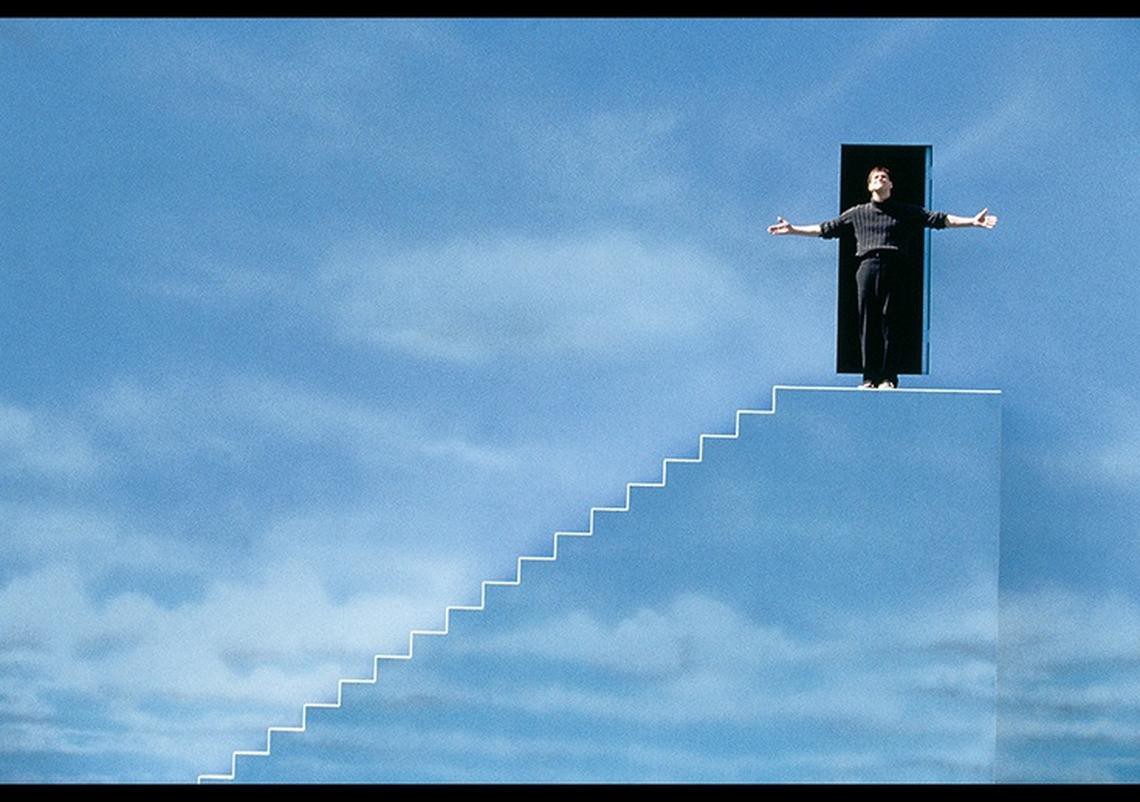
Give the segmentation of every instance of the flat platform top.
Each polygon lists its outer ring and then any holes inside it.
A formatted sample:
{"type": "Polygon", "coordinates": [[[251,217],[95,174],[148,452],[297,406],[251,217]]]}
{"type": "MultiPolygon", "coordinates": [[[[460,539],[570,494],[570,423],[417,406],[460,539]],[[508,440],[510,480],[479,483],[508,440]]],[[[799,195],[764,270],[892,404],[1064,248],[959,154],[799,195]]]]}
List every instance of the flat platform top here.
{"type": "Polygon", "coordinates": [[[965,389],[943,388],[909,388],[903,387],[886,390],[877,390],[853,386],[809,386],[787,385],[775,385],[773,390],[820,391],[851,392],[866,393],[927,393],[950,394],[971,394],[1000,395],[1002,391],[997,389],[965,389]]]}

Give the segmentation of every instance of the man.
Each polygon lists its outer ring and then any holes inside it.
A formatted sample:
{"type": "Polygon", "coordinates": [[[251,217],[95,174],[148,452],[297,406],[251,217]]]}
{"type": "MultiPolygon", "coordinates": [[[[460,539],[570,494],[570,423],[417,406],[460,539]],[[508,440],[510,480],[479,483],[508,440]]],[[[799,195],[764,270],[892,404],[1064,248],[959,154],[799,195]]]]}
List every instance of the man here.
{"type": "Polygon", "coordinates": [[[838,218],[817,225],[795,226],[781,217],[767,231],[775,236],[788,234],[834,238],[847,234],[854,234],[859,265],[856,275],[858,312],[863,373],[862,387],[892,389],[898,386],[898,359],[899,337],[891,297],[905,263],[903,257],[909,249],[911,240],[921,233],[922,228],[971,227],[993,228],[998,220],[985,209],[973,217],[963,217],[936,212],[890,199],[893,186],[889,168],[876,166],[868,173],[867,186],[872,200],[844,211],[838,218]]]}

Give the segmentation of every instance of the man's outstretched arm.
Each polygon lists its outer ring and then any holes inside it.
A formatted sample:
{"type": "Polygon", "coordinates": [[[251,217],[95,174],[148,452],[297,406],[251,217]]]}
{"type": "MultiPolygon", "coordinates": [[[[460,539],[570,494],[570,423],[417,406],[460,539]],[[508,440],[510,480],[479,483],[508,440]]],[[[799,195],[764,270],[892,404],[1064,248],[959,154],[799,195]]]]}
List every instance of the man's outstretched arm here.
{"type": "Polygon", "coordinates": [[[988,208],[985,208],[976,215],[972,217],[966,217],[951,215],[946,215],[946,227],[980,227],[991,229],[997,224],[998,219],[996,216],[988,214],[988,208]]]}
{"type": "Polygon", "coordinates": [[[775,235],[785,235],[787,234],[818,237],[821,233],[821,228],[819,224],[804,226],[797,226],[790,223],[781,217],[778,217],[776,223],[768,227],[768,233],[775,235]]]}

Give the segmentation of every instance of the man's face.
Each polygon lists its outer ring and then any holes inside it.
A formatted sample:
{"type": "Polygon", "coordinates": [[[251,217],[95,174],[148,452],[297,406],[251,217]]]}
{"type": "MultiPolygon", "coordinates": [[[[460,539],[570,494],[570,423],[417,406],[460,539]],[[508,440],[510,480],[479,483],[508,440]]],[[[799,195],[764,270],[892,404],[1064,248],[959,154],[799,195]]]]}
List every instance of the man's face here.
{"type": "Polygon", "coordinates": [[[868,191],[872,192],[886,190],[887,194],[894,188],[889,175],[886,171],[876,170],[868,176],[868,191]]]}

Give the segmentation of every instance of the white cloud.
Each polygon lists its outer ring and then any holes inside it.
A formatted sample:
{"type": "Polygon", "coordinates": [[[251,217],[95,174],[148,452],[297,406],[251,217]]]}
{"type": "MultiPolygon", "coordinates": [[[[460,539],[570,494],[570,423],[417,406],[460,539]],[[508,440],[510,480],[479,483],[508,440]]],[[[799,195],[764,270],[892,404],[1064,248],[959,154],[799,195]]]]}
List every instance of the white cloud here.
{"type": "MultiPolygon", "coordinates": [[[[404,651],[410,628],[440,626],[445,604],[479,593],[469,556],[444,554],[431,542],[419,552],[406,543],[416,532],[390,536],[394,520],[385,504],[328,514],[315,510],[290,512],[247,535],[242,550],[206,539],[177,539],[142,528],[107,508],[106,499],[0,503],[0,527],[11,572],[0,589],[0,665],[8,676],[21,676],[20,695],[8,694],[0,727],[0,741],[9,752],[51,751],[109,755],[108,778],[145,778],[148,768],[122,768],[123,755],[144,753],[163,758],[154,779],[180,779],[168,773],[181,764],[190,780],[206,754],[224,766],[233,747],[257,744],[270,723],[296,723],[303,701],[332,699],[340,676],[369,676],[376,651],[404,651]],[[130,590],[133,571],[160,585],[171,577],[189,578],[196,587],[190,599],[163,599],[130,590]],[[219,716],[206,732],[181,736],[170,723],[219,716]],[[73,699],[85,699],[81,715],[67,707],[73,699]],[[154,712],[155,704],[178,708],[165,717],[154,712]]],[[[436,435],[411,417],[333,395],[268,381],[216,376],[218,381],[171,379],[155,387],[124,380],[72,413],[119,450],[124,463],[136,467],[178,457],[198,464],[202,450],[244,460],[264,439],[333,445],[367,464],[474,467],[487,474],[514,469],[515,454],[467,441],[455,432],[436,435]]],[[[42,432],[81,430],[76,425],[5,407],[23,441],[42,432]]]]}
{"type": "Polygon", "coordinates": [[[317,276],[324,308],[343,337],[430,359],[472,363],[511,356],[632,358],[647,349],[698,343],[726,327],[739,326],[754,314],[755,299],[749,298],[728,269],[707,255],[687,245],[649,243],[631,233],[618,232],[571,239],[540,240],[515,237],[457,243],[402,252],[387,251],[381,244],[361,244],[335,253],[317,276]]]}
{"type": "Polygon", "coordinates": [[[1054,589],[1032,592],[1007,594],[1002,600],[1002,653],[1008,653],[1017,674],[1045,676],[1042,672],[1063,671],[1082,664],[1121,661],[1128,665],[1140,661],[1140,608],[1135,601],[1119,593],[1093,594],[1054,589]]]}
{"type": "Polygon", "coordinates": [[[753,622],[723,602],[696,594],[683,594],[661,612],[643,608],[620,620],[604,623],[582,609],[469,647],[601,668],[643,681],[635,695],[563,685],[553,677],[568,676],[551,669],[549,682],[523,684],[502,703],[534,711],[569,710],[605,718],[631,718],[641,722],[728,721],[811,718],[849,720],[920,732],[935,726],[930,720],[915,721],[906,711],[920,700],[963,698],[969,711],[952,701],[936,723],[941,732],[976,735],[979,727],[992,727],[992,720],[974,713],[975,702],[983,712],[995,689],[995,618],[986,611],[964,610],[950,600],[910,610],[906,615],[833,615],[828,622],[829,635],[798,640],[776,627],[753,622]],[[817,677],[805,685],[803,676],[817,677]],[[883,664],[896,666],[883,672],[883,664]]]}
{"type": "Polygon", "coordinates": [[[263,437],[282,438],[290,442],[336,447],[352,455],[363,465],[406,463],[410,460],[447,460],[487,470],[510,470],[518,464],[518,454],[510,449],[472,443],[455,434],[439,434],[410,414],[275,380],[229,376],[172,379],[159,386],[146,386],[136,381],[120,381],[94,399],[92,406],[104,425],[118,431],[136,446],[138,458],[150,456],[187,457],[197,452],[207,452],[242,461],[263,437]]]}
{"type": "MultiPolygon", "coordinates": [[[[593,738],[566,738],[531,733],[521,737],[508,732],[488,731],[476,733],[464,729],[392,726],[383,742],[367,744],[365,728],[353,732],[353,755],[366,760],[369,748],[376,751],[384,763],[393,761],[393,751],[410,754],[413,775],[448,782],[466,779],[476,782],[504,776],[518,777],[516,766],[536,766],[543,781],[594,782],[630,781],[631,776],[650,782],[739,779],[743,782],[765,777],[779,781],[853,781],[897,776],[898,766],[880,750],[839,749],[815,753],[805,749],[777,754],[762,750],[736,754],[719,754],[675,744],[637,742],[626,736],[616,743],[599,733],[593,738]],[[432,756],[430,764],[421,764],[418,758],[427,753],[432,756]],[[482,758],[476,768],[472,768],[471,755],[482,758]]],[[[930,751],[920,759],[979,773],[990,756],[961,750],[930,751]]]]}
{"type": "Polygon", "coordinates": [[[101,465],[98,454],[85,433],[76,427],[43,412],[29,410],[18,406],[0,403],[0,473],[12,475],[28,475],[67,480],[85,480],[91,478],[101,465]]]}
{"type": "Polygon", "coordinates": [[[155,537],[150,533],[134,529],[113,515],[83,504],[27,502],[0,504],[0,531],[3,535],[6,555],[11,564],[25,567],[52,564],[80,567],[89,579],[111,569],[167,569],[192,572],[198,568],[200,556],[192,544],[155,537]]]}
{"type": "Polygon", "coordinates": [[[1128,781],[1132,775],[1123,771],[1128,762],[1120,758],[1122,750],[1134,753],[1140,734],[1140,604],[1118,593],[1100,594],[1057,589],[1005,594],[1003,598],[1001,707],[999,721],[1000,748],[1012,757],[1000,765],[1002,778],[1075,782],[1094,781],[1128,781]]]}
{"type": "MultiPolygon", "coordinates": [[[[22,684],[15,684],[11,687],[0,690],[0,702],[8,718],[26,722],[35,722],[49,717],[52,710],[51,706],[39,699],[33,690],[22,684]]],[[[0,656],[0,663],[5,662],[4,656],[0,656]]]]}
{"type": "Polygon", "coordinates": [[[296,685],[321,677],[326,684],[339,675],[333,664],[350,654],[360,658],[386,647],[402,649],[411,626],[442,624],[444,602],[439,597],[458,592],[446,578],[456,573],[443,571],[445,579],[421,583],[419,596],[377,592],[359,593],[339,603],[330,598],[321,579],[305,561],[268,559],[257,576],[213,583],[203,598],[166,609],[141,593],[119,593],[101,603],[90,599],[85,576],[78,566],[53,565],[12,579],[0,592],[0,604],[7,613],[0,629],[0,640],[19,661],[45,670],[58,661],[62,668],[48,670],[44,680],[51,686],[94,693],[98,689],[134,697],[157,692],[176,698],[214,697],[232,699],[298,700],[296,685]],[[258,674],[273,676],[273,682],[259,681],[258,674]]]}
{"type": "Polygon", "coordinates": [[[335,698],[337,678],[370,675],[375,651],[404,651],[410,627],[436,625],[442,621],[443,596],[454,596],[456,588],[424,585],[412,596],[377,593],[359,594],[338,604],[324,591],[319,577],[305,563],[292,561],[267,563],[261,575],[242,582],[216,582],[204,598],[167,610],[139,594],[120,594],[101,604],[89,599],[82,573],[74,567],[52,566],[13,579],[0,591],[2,664],[23,676],[20,694],[8,693],[0,738],[9,751],[155,752],[155,743],[165,740],[175,756],[211,754],[219,765],[228,762],[229,750],[262,732],[268,723],[296,723],[302,702],[335,698]],[[192,721],[196,715],[230,717],[230,725],[211,723],[212,736],[190,734],[181,744],[172,722],[192,721]],[[69,717],[59,700],[77,696],[93,701],[82,728],[63,724],[69,717]],[[180,711],[166,718],[152,710],[157,703],[180,711]]]}
{"type": "Polygon", "coordinates": [[[1104,447],[1093,466],[1097,474],[1116,484],[1135,487],[1140,477],[1140,433],[1130,432],[1128,439],[1113,441],[1104,447]]]}
{"type": "Polygon", "coordinates": [[[644,607],[625,619],[610,624],[602,623],[584,611],[575,611],[558,620],[547,621],[532,628],[499,636],[480,645],[479,649],[520,654],[600,666],[622,673],[662,677],[676,676],[696,666],[709,666],[735,661],[752,668],[768,663],[780,663],[820,654],[818,648],[796,643],[776,627],[757,626],[723,603],[700,595],[688,594],[679,597],[662,613],[644,607]]]}
{"type": "Polygon", "coordinates": [[[72,561],[82,558],[88,559],[113,545],[117,535],[113,524],[99,515],[88,510],[59,507],[45,507],[38,505],[2,503],[0,507],[0,519],[3,529],[7,558],[14,561],[37,561],[46,559],[72,561]]]}

